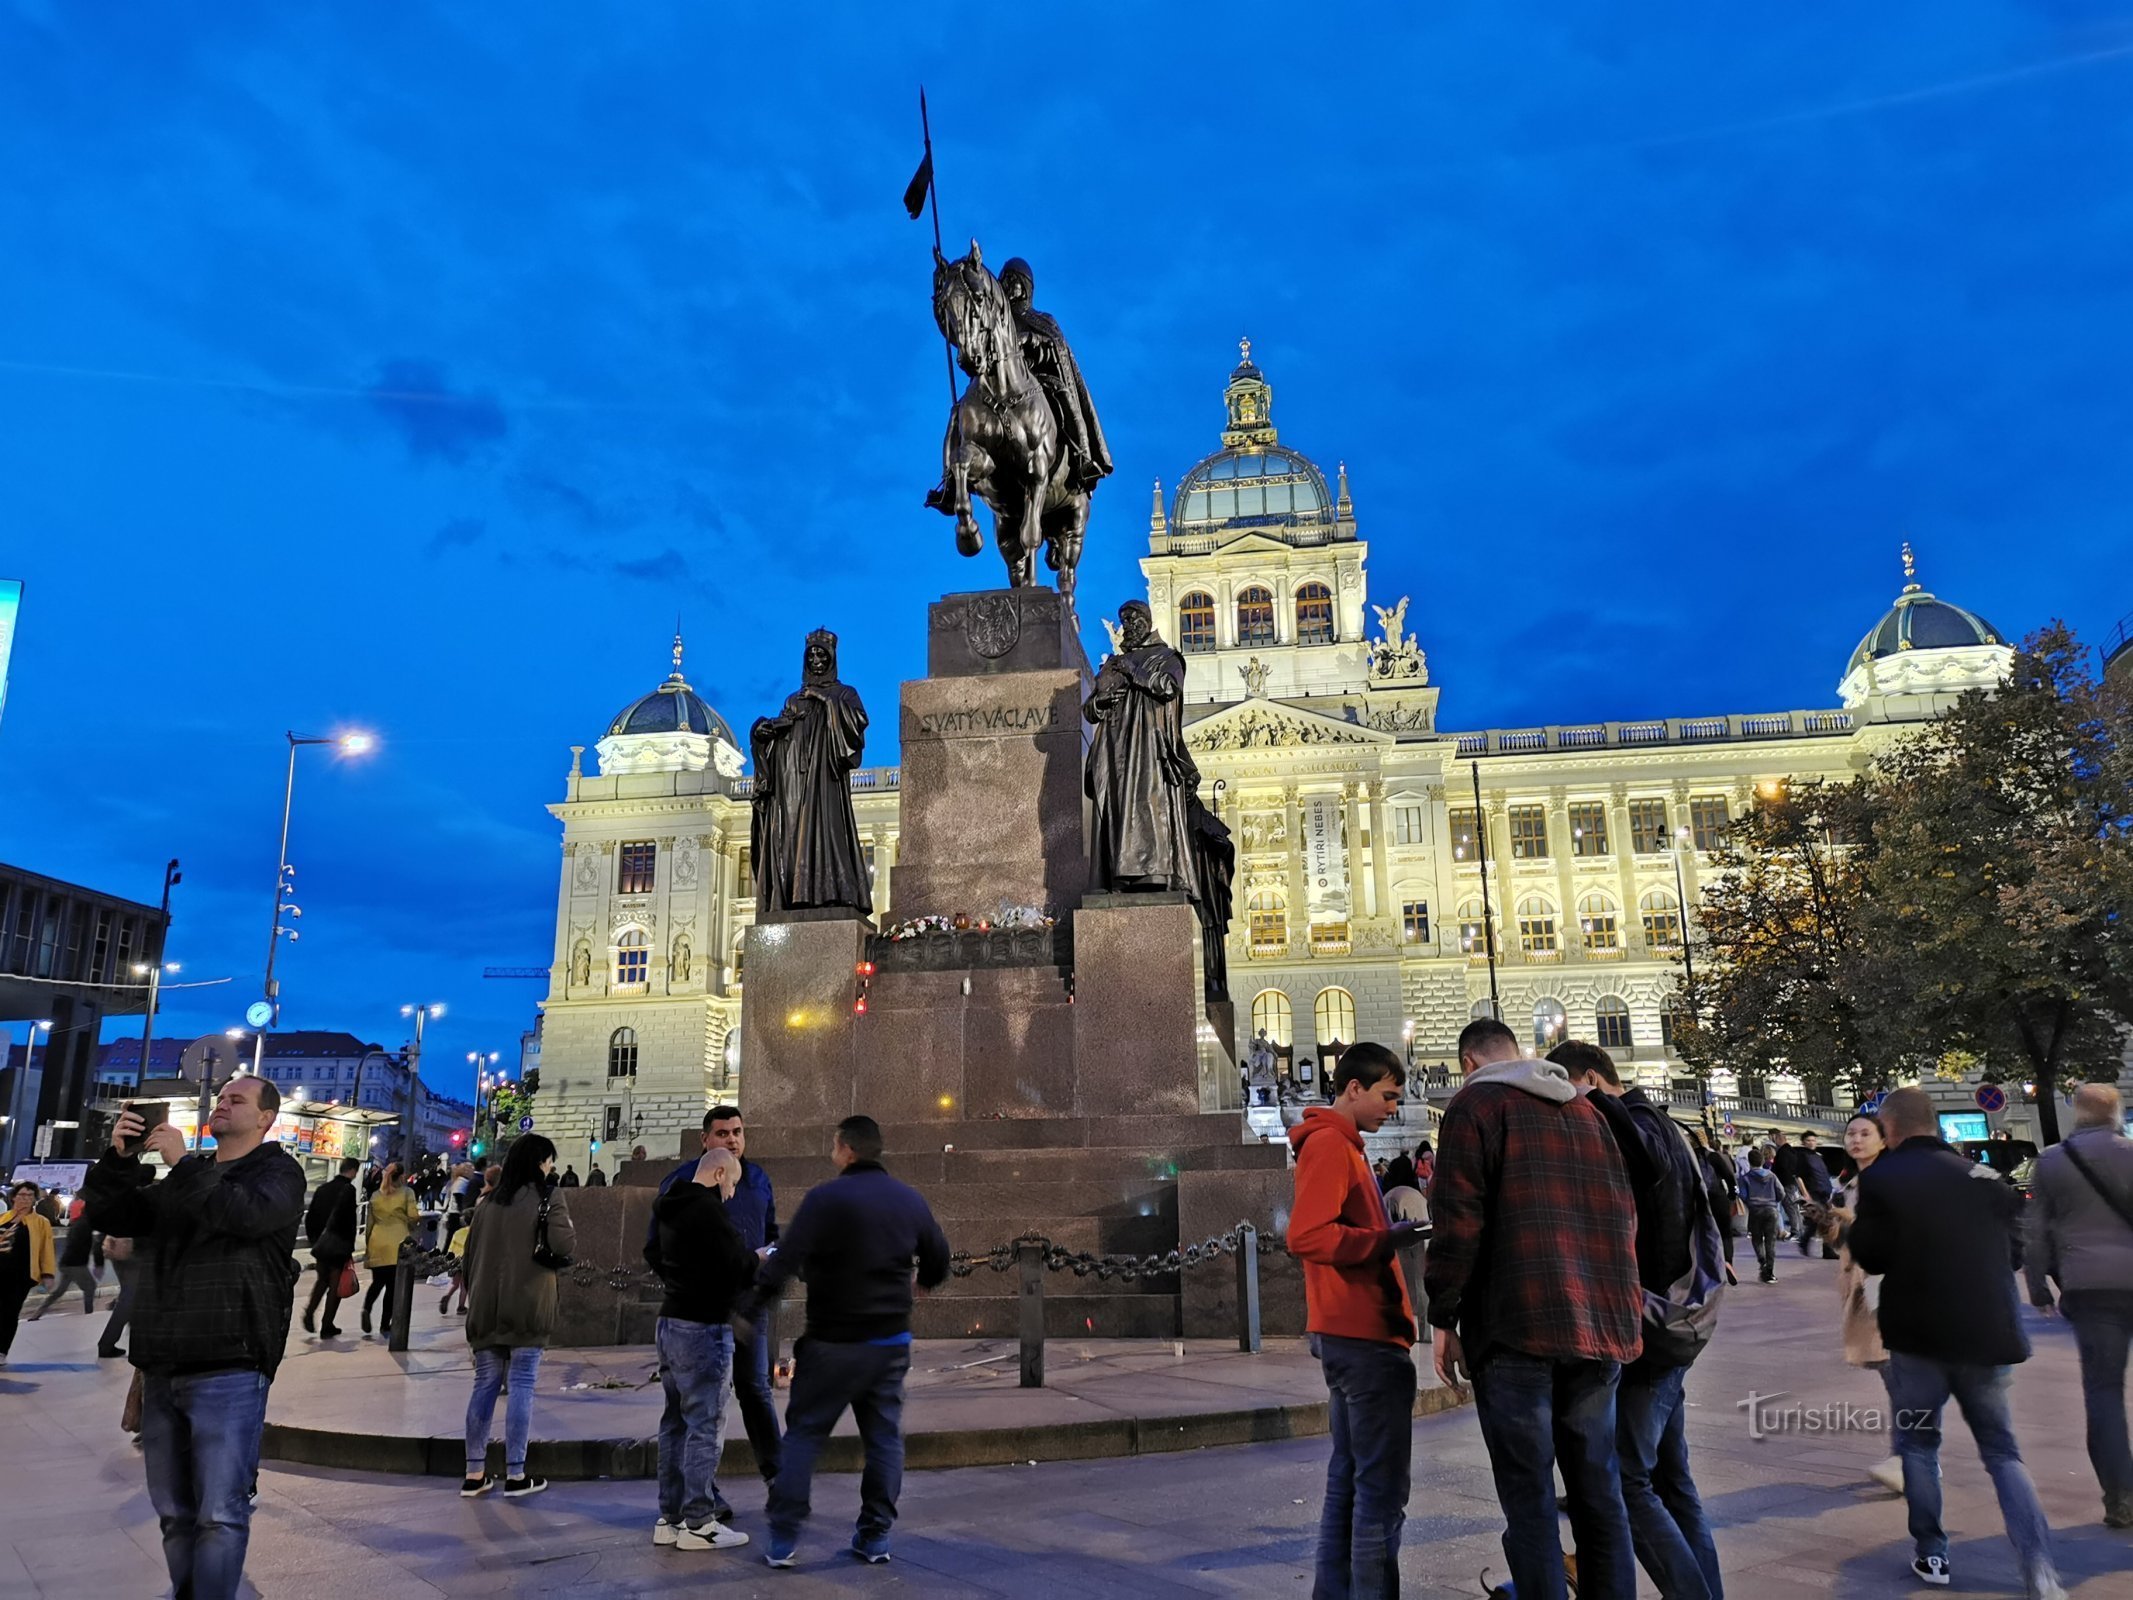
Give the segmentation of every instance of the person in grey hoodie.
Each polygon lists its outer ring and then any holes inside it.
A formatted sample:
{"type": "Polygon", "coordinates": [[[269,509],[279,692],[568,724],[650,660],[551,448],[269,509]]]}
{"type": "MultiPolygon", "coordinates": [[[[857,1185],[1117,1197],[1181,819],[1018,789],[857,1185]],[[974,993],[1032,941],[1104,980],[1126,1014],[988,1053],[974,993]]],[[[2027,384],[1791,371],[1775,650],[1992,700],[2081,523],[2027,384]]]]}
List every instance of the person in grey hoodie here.
{"type": "Polygon", "coordinates": [[[2115,1085],[2091,1082],[2076,1090],[2074,1132],[2038,1157],[2029,1212],[2030,1246],[2025,1263],[2032,1303],[2048,1311],[2053,1308],[2048,1281],[2059,1285],[2059,1306],[2076,1334],[2086,1413],[2086,1445],[2103,1494],[2106,1527],[2133,1528],[2133,1448],[2129,1448],[2125,1389],[2129,1346],[2133,1346],[2133,1141],[2125,1137],[2123,1101],[2115,1085]]]}

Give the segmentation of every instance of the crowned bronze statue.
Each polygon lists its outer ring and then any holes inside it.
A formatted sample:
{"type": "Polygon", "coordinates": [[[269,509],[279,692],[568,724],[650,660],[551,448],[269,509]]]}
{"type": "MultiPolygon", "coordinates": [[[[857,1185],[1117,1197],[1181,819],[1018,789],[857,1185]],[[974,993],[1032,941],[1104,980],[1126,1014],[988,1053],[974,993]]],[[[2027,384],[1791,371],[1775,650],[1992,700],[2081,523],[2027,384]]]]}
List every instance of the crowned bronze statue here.
{"type": "Polygon", "coordinates": [[[969,557],[983,549],[983,534],[972,509],[973,493],[994,511],[995,538],[1013,587],[1034,586],[1036,555],[1040,545],[1062,595],[1071,596],[1094,487],[1114,466],[1095,409],[1074,356],[1056,321],[1033,306],[1033,273],[1024,261],[1012,259],[995,279],[974,240],[968,256],[951,262],[935,249],[933,312],[969,382],[953,410],[945,438],[943,480],[926,497],[927,504],[956,519],[958,551],[969,557]]]}
{"type": "Polygon", "coordinates": [[[1094,803],[1090,844],[1093,888],[1111,892],[1197,891],[1190,806],[1200,777],[1184,741],[1183,702],[1186,666],[1181,654],[1156,636],[1149,607],[1136,599],[1120,607],[1120,647],[1102,663],[1083,714],[1095,727],[1085,769],[1085,791],[1094,803]]]}
{"type": "Polygon", "coordinates": [[[850,795],[850,773],[861,764],[868,718],[856,691],[837,680],[836,635],[819,629],[806,637],[802,687],[788,698],[778,716],[758,719],[751,730],[754,779],[751,825],[751,850],[758,913],[840,906],[871,914],[871,889],[850,795]]]}

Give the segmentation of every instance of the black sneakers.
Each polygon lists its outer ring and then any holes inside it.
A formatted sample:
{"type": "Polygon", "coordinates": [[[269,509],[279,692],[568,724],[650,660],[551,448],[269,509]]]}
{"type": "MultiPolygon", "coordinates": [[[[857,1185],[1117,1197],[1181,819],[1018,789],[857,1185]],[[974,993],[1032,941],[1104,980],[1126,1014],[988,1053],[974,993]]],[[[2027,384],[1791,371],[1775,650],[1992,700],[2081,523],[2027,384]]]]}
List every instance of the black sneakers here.
{"type": "Polygon", "coordinates": [[[549,1486],[548,1480],[538,1477],[529,1476],[507,1478],[504,1483],[503,1493],[506,1498],[515,1498],[528,1496],[545,1491],[549,1486]]]}

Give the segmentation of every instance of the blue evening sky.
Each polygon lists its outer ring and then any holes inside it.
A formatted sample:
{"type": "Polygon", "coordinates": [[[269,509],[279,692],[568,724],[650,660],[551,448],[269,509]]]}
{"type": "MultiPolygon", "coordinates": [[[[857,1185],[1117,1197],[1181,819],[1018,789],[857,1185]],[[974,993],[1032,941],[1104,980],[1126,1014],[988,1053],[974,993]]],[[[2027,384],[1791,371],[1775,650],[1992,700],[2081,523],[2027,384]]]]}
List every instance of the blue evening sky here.
{"type": "Polygon", "coordinates": [[[1026,257],[1082,359],[1119,463],[1098,496],[1082,583],[1090,615],[1138,590],[1150,495],[1214,447],[1239,333],[1273,381],[1283,440],[1349,470],[1378,600],[1408,593],[1450,728],[1830,705],[1849,650],[1895,594],[1906,533],[1930,587],[2019,634],[2058,614],[2098,639],[2133,605],[2133,7],[2058,0],[1799,0],[1786,6],[815,6],[169,3],[118,8],[17,0],[0,12],[0,574],[28,582],[0,748],[0,860],[153,901],[166,856],[184,859],[171,954],[224,987],[174,994],[160,1029],[188,1035],[233,1022],[259,983],[287,730],[377,729],[384,747],[361,764],[307,753],[295,807],[304,939],[284,956],[285,1023],[401,1041],[400,1003],[444,1000],[430,1061],[463,1089],[465,1050],[513,1050],[541,989],[481,979],[482,966],[549,960],[567,752],[662,677],[678,612],[692,680],[741,729],[793,685],[805,630],[836,627],[845,671],[889,730],[898,681],[922,673],[924,603],[999,579],[993,554],[965,563],[919,497],[936,476],[946,378],[929,310],[929,234],[898,207],[919,150],[916,86],[930,89],[947,238],[1026,257]]]}

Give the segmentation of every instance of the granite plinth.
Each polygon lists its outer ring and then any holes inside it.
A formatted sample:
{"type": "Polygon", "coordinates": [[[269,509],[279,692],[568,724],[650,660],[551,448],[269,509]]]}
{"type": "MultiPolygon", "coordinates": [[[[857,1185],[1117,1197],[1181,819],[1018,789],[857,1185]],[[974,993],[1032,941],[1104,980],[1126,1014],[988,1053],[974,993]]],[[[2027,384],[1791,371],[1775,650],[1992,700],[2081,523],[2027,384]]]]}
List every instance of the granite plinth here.
{"type": "MultiPolygon", "coordinates": [[[[1184,1244],[1224,1235],[1240,1221],[1249,1221],[1264,1235],[1279,1241],[1287,1232],[1294,1182],[1283,1151],[1276,1145],[1262,1148],[1267,1159],[1255,1168],[1187,1170],[1178,1177],[1179,1238],[1184,1244]]],[[[1188,1336],[1217,1336],[1236,1327],[1236,1275],[1233,1261],[1225,1259],[1180,1275],[1181,1319],[1188,1336]]],[[[1300,1263],[1279,1247],[1259,1256],[1261,1327],[1266,1335],[1301,1335],[1305,1330],[1306,1309],[1300,1263]]]]}
{"type": "Polygon", "coordinates": [[[619,1291],[609,1286],[608,1274],[616,1268],[635,1277],[645,1269],[642,1252],[655,1195],[652,1187],[615,1185],[559,1191],[574,1228],[573,1269],[558,1274],[557,1325],[550,1341],[557,1347],[591,1347],[648,1343],[654,1339],[661,1293],[654,1286],[633,1284],[619,1291]],[[575,1281],[576,1268],[593,1268],[599,1276],[589,1286],[575,1281]]]}
{"type": "Polygon", "coordinates": [[[865,958],[867,924],[854,912],[841,917],[807,919],[751,926],[744,935],[745,984],[742,1013],[741,1107],[750,1122],[818,1121],[832,1105],[849,1105],[853,1093],[855,1004],[858,998],[858,967],[865,958]]]}
{"type": "Polygon", "coordinates": [[[982,676],[1063,668],[1086,674],[1089,669],[1072,603],[1050,588],[1012,588],[951,594],[929,605],[928,673],[931,678],[982,676]]]}
{"type": "Polygon", "coordinates": [[[871,928],[872,924],[868,916],[857,907],[845,906],[823,906],[819,907],[796,907],[757,913],[754,925],[763,926],[808,922],[857,921],[871,928]]]}
{"type": "Polygon", "coordinates": [[[1074,915],[1076,1110],[1085,1115],[1118,1115],[1139,1112],[1181,1115],[1201,1110],[1196,1029],[1198,1013],[1194,959],[1198,936],[1196,913],[1181,894],[1101,895],[1084,904],[1074,915]]]}

